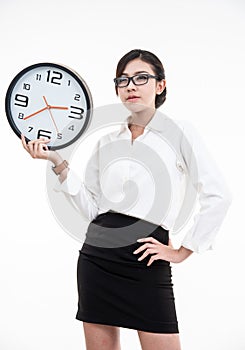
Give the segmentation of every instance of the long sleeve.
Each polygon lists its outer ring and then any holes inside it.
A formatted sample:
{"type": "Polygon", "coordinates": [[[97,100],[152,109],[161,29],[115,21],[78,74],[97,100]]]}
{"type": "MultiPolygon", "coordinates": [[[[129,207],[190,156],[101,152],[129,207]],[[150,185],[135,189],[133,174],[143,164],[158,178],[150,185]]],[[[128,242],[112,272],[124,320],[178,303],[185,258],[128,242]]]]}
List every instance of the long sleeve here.
{"type": "Polygon", "coordinates": [[[189,180],[197,192],[200,206],[199,212],[194,217],[194,223],[185,236],[181,245],[195,252],[200,253],[212,249],[215,242],[215,238],[220,228],[231,202],[232,198],[230,191],[221,173],[206,147],[201,137],[194,127],[189,122],[185,122],[183,130],[183,138],[181,144],[181,149],[187,170],[189,180]]]}
{"type": "Polygon", "coordinates": [[[101,193],[100,188],[99,176],[98,147],[99,143],[97,141],[97,144],[93,151],[93,153],[87,165],[87,166],[83,182],[71,168],[69,171],[66,180],[62,183],[57,183],[55,187],[55,191],[62,191],[72,199],[77,207],[85,217],[92,221],[97,215],[99,210],[99,202],[101,193]]]}

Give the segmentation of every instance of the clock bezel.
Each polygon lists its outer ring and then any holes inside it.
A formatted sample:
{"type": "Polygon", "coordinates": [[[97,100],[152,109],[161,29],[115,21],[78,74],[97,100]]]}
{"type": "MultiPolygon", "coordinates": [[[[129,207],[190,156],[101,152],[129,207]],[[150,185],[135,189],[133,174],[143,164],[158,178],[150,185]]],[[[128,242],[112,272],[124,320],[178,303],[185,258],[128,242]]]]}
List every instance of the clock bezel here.
{"type": "MultiPolygon", "coordinates": [[[[20,78],[27,73],[32,70],[37,68],[46,66],[48,68],[56,68],[64,71],[72,76],[77,82],[81,88],[84,94],[87,106],[87,109],[85,118],[86,118],[82,128],[76,135],[73,139],[63,144],[57,146],[53,145],[47,147],[51,150],[56,150],[60,149],[65,148],[76,142],[87,129],[91,121],[93,108],[93,104],[92,95],[89,88],[87,84],[81,76],[75,71],[69,67],[65,65],[57,63],[45,62],[33,64],[25,68],[18,73],[13,79],[8,87],[5,99],[5,110],[8,121],[12,129],[17,136],[21,139],[21,133],[14,120],[11,109],[11,99],[13,90],[20,78]]],[[[25,135],[24,135],[27,142],[32,141],[25,135]]]]}

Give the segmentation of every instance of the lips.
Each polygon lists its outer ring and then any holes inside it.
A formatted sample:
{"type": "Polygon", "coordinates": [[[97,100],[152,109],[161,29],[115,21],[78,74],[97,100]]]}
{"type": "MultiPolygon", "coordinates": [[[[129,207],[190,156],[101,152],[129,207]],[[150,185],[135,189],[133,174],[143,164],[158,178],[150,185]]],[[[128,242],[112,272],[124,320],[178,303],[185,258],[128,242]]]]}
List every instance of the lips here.
{"type": "Polygon", "coordinates": [[[138,97],[140,96],[133,95],[129,95],[126,100],[130,102],[131,101],[135,101],[140,98],[138,97]]]}

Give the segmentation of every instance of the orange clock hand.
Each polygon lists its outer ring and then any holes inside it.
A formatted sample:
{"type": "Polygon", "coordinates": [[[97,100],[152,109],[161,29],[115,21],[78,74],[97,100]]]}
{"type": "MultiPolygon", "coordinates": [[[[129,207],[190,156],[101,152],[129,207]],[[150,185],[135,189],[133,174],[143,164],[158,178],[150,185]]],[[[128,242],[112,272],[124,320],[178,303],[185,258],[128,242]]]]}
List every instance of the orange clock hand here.
{"type": "Polygon", "coordinates": [[[55,109],[66,110],[70,109],[68,107],[54,106],[49,106],[50,109],[55,109]]]}
{"type": "Polygon", "coordinates": [[[49,106],[45,96],[43,96],[43,98],[48,109],[51,107],[49,106]]]}
{"type": "Polygon", "coordinates": [[[47,109],[49,108],[47,106],[39,110],[34,113],[29,115],[22,119],[24,120],[28,119],[38,114],[47,109]]]}
{"type": "Polygon", "coordinates": [[[47,105],[47,106],[37,111],[36,112],[29,115],[23,118],[23,120],[26,120],[42,112],[47,109],[51,108],[54,109],[66,110],[70,109],[67,107],[55,106],[51,106],[47,105]]]}
{"type": "Polygon", "coordinates": [[[50,109],[50,105],[48,105],[47,101],[44,95],[43,98],[47,107],[48,110],[51,118],[56,129],[57,133],[59,133],[59,131],[56,124],[51,111],[50,109]]]}

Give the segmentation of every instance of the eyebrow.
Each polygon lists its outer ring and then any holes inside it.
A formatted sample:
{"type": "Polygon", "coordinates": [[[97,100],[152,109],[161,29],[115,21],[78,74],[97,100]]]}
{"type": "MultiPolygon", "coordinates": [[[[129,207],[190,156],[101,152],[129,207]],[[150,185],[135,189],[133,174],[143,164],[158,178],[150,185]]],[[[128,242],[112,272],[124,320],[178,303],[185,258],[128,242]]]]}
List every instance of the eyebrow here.
{"type": "MultiPolygon", "coordinates": [[[[145,71],[138,71],[133,74],[133,75],[142,74],[140,73],[145,73],[149,74],[149,72],[145,71]]],[[[120,75],[123,75],[128,76],[128,74],[124,72],[120,75]]]]}

